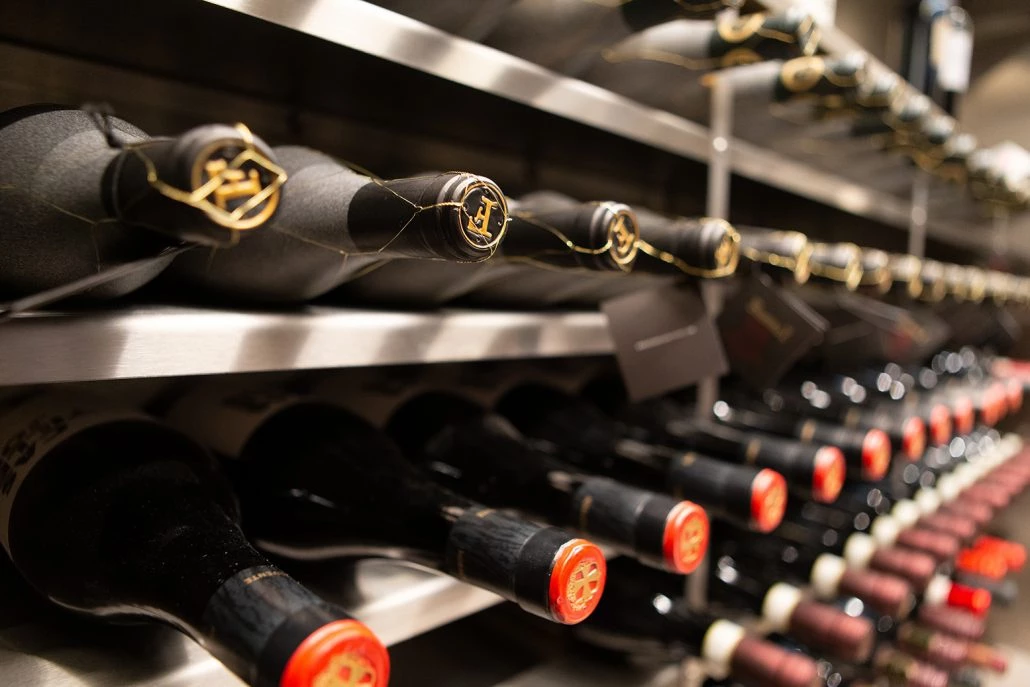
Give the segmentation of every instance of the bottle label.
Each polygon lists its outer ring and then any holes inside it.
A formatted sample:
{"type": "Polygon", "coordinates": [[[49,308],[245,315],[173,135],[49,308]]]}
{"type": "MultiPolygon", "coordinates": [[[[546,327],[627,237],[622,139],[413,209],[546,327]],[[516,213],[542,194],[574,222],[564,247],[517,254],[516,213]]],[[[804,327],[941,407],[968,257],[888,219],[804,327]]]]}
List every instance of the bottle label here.
{"type": "Polygon", "coordinates": [[[47,393],[35,394],[31,393],[10,398],[0,405],[0,539],[5,549],[10,550],[8,531],[12,509],[18,492],[27,476],[50,451],[76,433],[91,427],[118,420],[136,420],[152,422],[146,415],[132,410],[112,408],[102,401],[87,397],[47,393]]]}
{"type": "Polygon", "coordinates": [[[302,401],[301,397],[280,388],[256,386],[234,388],[202,386],[185,395],[176,402],[166,417],[168,422],[224,457],[238,458],[250,437],[265,421],[286,408],[302,401]]]}

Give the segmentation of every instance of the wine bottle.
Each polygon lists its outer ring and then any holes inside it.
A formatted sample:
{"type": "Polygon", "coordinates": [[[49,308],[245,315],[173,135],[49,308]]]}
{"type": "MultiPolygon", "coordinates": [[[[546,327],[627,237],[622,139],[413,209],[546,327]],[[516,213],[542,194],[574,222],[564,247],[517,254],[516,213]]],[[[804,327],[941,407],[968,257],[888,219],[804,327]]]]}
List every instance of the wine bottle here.
{"type": "Polygon", "coordinates": [[[867,531],[881,546],[895,546],[925,552],[941,562],[953,559],[960,549],[960,542],[951,535],[922,528],[908,528],[892,515],[879,515],[875,517],[861,517],[842,509],[836,508],[831,504],[808,503],[790,515],[796,515],[801,521],[810,523],[813,527],[832,527],[843,518],[845,522],[850,520],[858,531],[867,531]]]}
{"type": "Polygon", "coordinates": [[[697,655],[710,676],[720,679],[731,677],[748,687],[807,687],[819,684],[815,663],[808,657],[786,651],[749,634],[739,625],[706,612],[690,610],[684,600],[653,591],[663,583],[624,558],[612,562],[616,580],[592,617],[575,629],[576,636],[589,643],[611,650],[678,660],[697,655]]]}
{"type": "Polygon", "coordinates": [[[738,264],[740,237],[732,225],[722,219],[708,218],[669,218],[646,209],[635,208],[640,233],[638,257],[634,265],[634,272],[705,278],[719,278],[733,274],[738,264]]]}
{"type": "Polygon", "coordinates": [[[617,417],[629,430],[632,436],[653,446],[652,452],[668,454],[671,460],[685,462],[678,454],[680,450],[690,451],[691,455],[702,454],[741,465],[751,465],[777,471],[800,496],[826,502],[835,501],[843,486],[846,469],[844,457],[836,447],[813,444],[807,445],[768,436],[750,434],[693,418],[693,411],[664,397],[627,407],[625,390],[620,380],[612,377],[594,379],[583,392],[611,415],[617,417]]]}
{"type": "Polygon", "coordinates": [[[345,284],[333,294],[334,299],[407,306],[437,306],[459,301],[490,305],[517,305],[535,307],[559,305],[563,300],[593,288],[585,276],[594,273],[620,277],[632,269],[638,253],[639,228],[634,211],[624,204],[608,201],[582,203],[553,192],[536,192],[508,202],[509,214],[505,238],[489,261],[475,265],[438,261],[421,261],[417,264],[384,264],[345,284]]]}
{"type": "Polygon", "coordinates": [[[742,138],[775,137],[789,137],[824,113],[819,106],[822,102],[839,103],[853,97],[867,77],[866,58],[862,53],[853,53],[841,58],[828,58],[821,56],[803,56],[780,62],[769,62],[736,75],[733,80],[733,93],[735,104],[734,128],[742,138]]]}
{"type": "Polygon", "coordinates": [[[382,181],[365,176],[316,151],[288,145],[276,149],[276,155],[291,178],[289,199],[281,204],[278,214],[261,234],[250,237],[233,250],[186,254],[177,259],[162,278],[169,292],[243,302],[299,302],[320,296],[387,259],[414,258],[475,263],[490,257],[506,233],[507,203],[501,191],[489,179],[466,173],[432,173],[424,176],[382,181]]]}
{"type": "Polygon", "coordinates": [[[891,282],[888,291],[903,301],[914,300],[920,297],[923,287],[923,283],[920,277],[922,266],[922,261],[913,255],[901,254],[892,254],[889,259],[889,268],[891,276],[891,282]]]}
{"type": "Polygon", "coordinates": [[[583,203],[553,191],[537,191],[512,202],[512,220],[502,253],[503,260],[485,265],[482,274],[461,288],[465,295],[458,299],[458,303],[483,306],[529,307],[533,308],[558,306],[570,300],[595,297],[598,292],[596,280],[582,279],[594,275],[620,283],[634,267],[639,253],[640,230],[635,211],[624,204],[607,201],[583,203]]]}
{"type": "Polygon", "coordinates": [[[925,303],[937,303],[943,300],[947,293],[947,287],[944,281],[944,267],[942,263],[933,260],[923,259],[921,267],[919,277],[922,283],[922,288],[919,296],[919,300],[925,303]]]}
{"type": "Polygon", "coordinates": [[[646,488],[659,489],[703,505],[711,517],[725,518],[759,531],[769,531],[779,525],[786,503],[786,484],[782,476],[773,470],[733,465],[704,456],[651,445],[630,439],[619,433],[616,423],[589,402],[541,385],[527,384],[511,389],[498,401],[497,410],[527,436],[538,441],[544,450],[552,451],[562,459],[591,471],[646,488]]]}
{"type": "Polygon", "coordinates": [[[971,641],[979,641],[986,633],[986,620],[981,616],[965,610],[946,606],[921,605],[915,616],[921,624],[946,633],[953,636],[971,641]]]}
{"type": "Polygon", "coordinates": [[[644,563],[683,574],[692,572],[701,563],[708,545],[708,518],[699,505],[625,485],[608,478],[589,475],[530,446],[508,421],[450,393],[430,392],[407,401],[393,413],[386,430],[411,459],[419,463],[442,484],[493,507],[515,508],[580,532],[644,563]]]}
{"type": "Polygon", "coordinates": [[[642,208],[634,207],[640,234],[637,253],[631,274],[615,279],[606,274],[577,276],[581,286],[578,293],[567,299],[567,306],[592,306],[614,297],[638,290],[660,288],[682,280],[721,279],[734,275],[739,261],[739,234],[725,219],[669,217],[642,208]]]}
{"type": "Polygon", "coordinates": [[[810,282],[834,285],[842,285],[849,291],[856,290],[862,278],[862,265],[861,250],[857,245],[850,243],[813,243],[809,262],[810,282]]]}
{"type": "Polygon", "coordinates": [[[796,438],[807,444],[813,443],[821,445],[821,449],[835,449],[847,463],[847,479],[855,480],[874,481],[882,479],[888,472],[891,460],[891,445],[889,436],[880,429],[856,430],[824,423],[811,419],[799,421],[788,415],[757,412],[730,405],[725,401],[718,401],[713,407],[713,415],[720,422],[738,430],[737,435],[742,440],[748,440],[742,433],[750,429],[796,438]]]}
{"type": "Polygon", "coordinates": [[[916,657],[942,669],[952,672],[967,666],[990,670],[996,673],[1004,673],[1007,669],[1007,661],[1004,656],[988,645],[954,637],[940,631],[909,621],[898,627],[896,634],[898,648],[916,657]]]}
{"type": "Polygon", "coordinates": [[[739,569],[767,571],[769,578],[809,586],[817,598],[830,601],[841,596],[855,596],[880,614],[900,619],[907,617],[915,605],[916,597],[910,584],[901,577],[876,570],[851,566],[841,557],[811,546],[777,541],[767,535],[758,536],[720,522],[714,522],[709,553],[714,561],[728,556],[728,563],[739,569]]]}
{"type": "Polygon", "coordinates": [[[831,606],[808,599],[802,590],[784,582],[761,579],[734,566],[732,559],[724,558],[715,562],[709,582],[708,593],[710,603],[736,610],[743,609],[758,616],[769,631],[786,634],[805,645],[836,658],[851,662],[864,662],[870,658],[874,647],[875,631],[871,622],[865,618],[851,616],[831,606]]]}
{"type": "Polygon", "coordinates": [[[926,553],[898,547],[893,545],[883,545],[868,533],[861,531],[851,531],[851,522],[842,516],[839,520],[822,528],[794,517],[784,522],[770,541],[780,546],[809,546],[840,557],[853,569],[861,570],[866,569],[893,575],[905,580],[918,592],[926,588],[937,572],[938,562],[926,553]]]}
{"type": "Polygon", "coordinates": [[[813,249],[806,236],[800,232],[780,231],[743,226],[736,226],[740,238],[740,255],[747,263],[775,278],[790,280],[798,284],[806,284],[810,275],[810,261],[813,249]]]}
{"type": "Polygon", "coordinates": [[[709,423],[680,418],[666,422],[660,427],[648,428],[647,441],[694,452],[698,452],[741,465],[752,465],[775,470],[784,476],[790,486],[804,498],[810,498],[819,502],[833,502],[839,494],[844,483],[847,470],[843,454],[836,447],[787,441],[766,435],[747,433],[709,423]]]}
{"type": "Polygon", "coordinates": [[[205,442],[230,462],[248,531],[259,546],[279,556],[302,560],[319,560],[347,556],[369,555],[399,558],[433,568],[496,593],[529,612],[562,623],[577,623],[591,613],[605,584],[605,559],[596,545],[553,527],[542,527],[486,507],[435,484],[417,470],[385,435],[346,410],[328,403],[292,396],[273,389],[197,389],[174,402],[168,415],[171,421],[205,442]]]}
{"type": "MultiPolygon", "coordinates": [[[[724,67],[773,59],[787,59],[814,54],[818,40],[818,29],[807,14],[793,9],[780,14],[751,14],[737,18],[719,18],[712,22],[680,19],[653,26],[606,47],[576,74],[583,79],[640,102],[702,121],[707,114],[705,89],[697,78],[706,72],[724,67]]],[[[773,81],[768,83],[767,91],[771,97],[776,89],[773,81]]]]}
{"type": "MultiPolygon", "coordinates": [[[[779,415],[786,415],[799,422],[814,418],[852,430],[876,430],[884,432],[893,446],[900,447],[902,453],[912,461],[921,457],[926,449],[926,424],[921,417],[901,412],[893,414],[885,410],[831,403],[813,403],[811,399],[785,388],[781,387],[764,391],[762,411],[766,408],[779,415]]],[[[747,397],[738,392],[728,394],[728,398],[735,403],[746,402],[747,397]]]]}
{"type": "Polygon", "coordinates": [[[890,267],[890,255],[884,251],[867,248],[863,248],[861,258],[862,277],[859,282],[858,290],[873,296],[882,296],[890,290],[893,279],[890,267]]]}
{"type": "Polygon", "coordinates": [[[539,0],[519,0],[500,19],[485,41],[489,45],[563,73],[576,74],[592,61],[602,48],[626,38],[649,27],[681,17],[710,18],[723,9],[740,7],[743,0],[630,0],[616,4],[605,4],[581,0],[561,0],[546,2],[539,0]]]}
{"type": "Polygon", "coordinates": [[[229,247],[269,222],[284,196],[280,188],[287,177],[266,145],[243,126],[209,125],[197,127],[176,138],[152,138],[126,121],[102,114],[47,105],[33,105],[0,112],[0,156],[6,161],[0,170],[0,220],[3,224],[0,298],[20,298],[93,276],[109,269],[140,262],[139,268],[93,288],[83,295],[97,300],[125,295],[156,277],[173,258],[168,249],[185,244],[229,247]]]}
{"type": "Polygon", "coordinates": [[[359,684],[387,685],[389,668],[386,650],[368,629],[334,605],[324,602],[265,559],[247,541],[237,525],[233,499],[217,477],[207,453],[183,435],[138,412],[109,407],[86,396],[47,394],[22,394],[7,399],[0,411],[0,429],[2,484],[0,538],[14,565],[39,592],[63,608],[101,618],[154,621],[169,624],[194,639],[248,684],[257,686],[308,687],[343,677],[359,684]]]}

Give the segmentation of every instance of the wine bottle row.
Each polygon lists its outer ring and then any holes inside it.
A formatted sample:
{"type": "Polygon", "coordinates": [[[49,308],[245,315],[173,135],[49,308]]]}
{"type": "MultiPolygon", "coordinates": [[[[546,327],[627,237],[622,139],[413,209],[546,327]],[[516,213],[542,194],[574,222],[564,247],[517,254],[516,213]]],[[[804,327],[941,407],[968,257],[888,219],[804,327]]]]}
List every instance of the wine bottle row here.
{"type": "Polygon", "coordinates": [[[827,665],[847,685],[882,679],[905,685],[943,684],[969,667],[1004,671],[1004,660],[981,640],[984,615],[1027,555],[1020,545],[989,535],[992,519],[1030,484],[1030,457],[1019,438],[993,428],[1022,405],[1024,382],[992,372],[1018,364],[966,349],[937,352],[922,369],[892,364],[825,373],[801,368],[759,399],[731,383],[710,412],[698,413],[692,390],[631,404],[618,379],[603,371],[571,385],[545,382],[546,376],[520,373],[469,386],[440,373],[407,385],[349,386],[338,380],[273,385],[222,379],[175,387],[138,409],[70,390],[10,391],[0,407],[0,536],[12,563],[43,598],[69,611],[108,620],[143,620],[168,624],[191,637],[248,684],[299,687],[335,684],[386,685],[390,663],[383,644],[344,608],[318,597],[288,572],[307,563],[378,556],[429,568],[495,593],[533,615],[568,626],[574,638],[597,647],[665,660],[700,657],[712,678],[754,686],[823,684],[827,665]],[[697,609],[683,598],[685,575],[707,575],[710,603],[697,609]]]}
{"type": "Polygon", "coordinates": [[[140,291],[156,301],[244,304],[300,303],[318,298],[329,303],[384,304],[423,307],[457,304],[490,307],[589,307],[622,294],[671,282],[724,278],[758,269],[795,283],[832,284],[895,303],[953,301],[967,303],[1026,304],[1030,299],[1030,282],[1010,274],[892,255],[847,244],[819,244],[798,233],[736,227],[718,219],[671,217],[611,200],[581,202],[548,190],[508,199],[490,179],[466,172],[433,172],[411,178],[384,180],[367,176],[315,150],[294,146],[269,147],[243,126],[205,125],[174,138],[152,138],[123,120],[87,111],[33,106],[7,111],[0,120],[2,218],[0,296],[10,302],[52,293],[51,300],[70,295],[92,300],[116,298],[140,291]]]}
{"type": "Polygon", "coordinates": [[[442,29],[536,63],[554,71],[588,81],[639,102],[705,123],[709,115],[709,84],[714,70],[763,62],[770,68],[753,70],[733,81],[738,134],[802,157],[816,165],[836,165],[846,156],[850,172],[879,189],[897,180],[899,189],[912,182],[911,169],[919,167],[950,183],[964,185],[973,199],[1001,206],[1026,208],[1030,189],[1023,162],[1006,163],[1003,151],[979,148],[974,136],[959,131],[955,119],[936,108],[930,99],[892,73],[870,66],[862,53],[839,58],[822,56],[821,32],[812,17],[797,8],[781,13],[740,13],[742,3],[735,0],[633,0],[616,4],[574,0],[544,3],[536,0],[515,0],[484,3],[473,9],[458,1],[435,3],[432,8],[407,0],[379,0],[375,3],[442,29]],[[897,165],[898,155],[911,164],[897,165]]]}

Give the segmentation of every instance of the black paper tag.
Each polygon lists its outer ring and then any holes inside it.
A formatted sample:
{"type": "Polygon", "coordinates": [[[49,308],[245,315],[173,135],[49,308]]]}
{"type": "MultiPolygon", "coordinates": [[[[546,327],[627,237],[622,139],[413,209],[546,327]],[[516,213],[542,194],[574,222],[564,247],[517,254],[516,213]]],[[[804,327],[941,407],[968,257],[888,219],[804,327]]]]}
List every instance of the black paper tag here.
{"type": "Polygon", "coordinates": [[[785,289],[777,286],[765,274],[758,274],[743,282],[740,287],[726,302],[718,323],[720,334],[733,372],[748,384],[760,390],[774,386],[802,356],[821,341],[828,326],[827,322],[817,312],[785,289]]]}
{"type": "Polygon", "coordinates": [[[694,384],[702,379],[725,374],[729,370],[717,331],[695,286],[689,285],[672,285],[654,289],[637,291],[603,302],[601,308],[607,317],[609,330],[615,344],[616,357],[631,401],[637,401],[653,397],[694,384]]]}

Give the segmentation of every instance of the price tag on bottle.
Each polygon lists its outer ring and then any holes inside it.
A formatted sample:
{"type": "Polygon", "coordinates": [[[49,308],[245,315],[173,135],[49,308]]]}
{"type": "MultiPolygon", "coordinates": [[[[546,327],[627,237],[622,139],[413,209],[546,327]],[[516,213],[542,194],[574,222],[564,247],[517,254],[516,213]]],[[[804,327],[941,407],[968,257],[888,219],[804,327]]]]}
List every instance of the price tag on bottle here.
{"type": "Polygon", "coordinates": [[[726,374],[728,367],[718,333],[696,288],[689,285],[673,285],[660,288],[638,291],[606,301],[600,306],[608,320],[608,327],[615,344],[616,357],[631,400],[636,401],[656,396],[697,383],[701,379],[726,374]]]}
{"type": "Polygon", "coordinates": [[[821,342],[829,324],[808,305],[784,289],[775,285],[767,275],[757,274],[742,283],[739,289],[727,299],[718,322],[719,329],[732,371],[750,385],[760,390],[774,386],[805,353],[821,342]]]}

